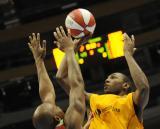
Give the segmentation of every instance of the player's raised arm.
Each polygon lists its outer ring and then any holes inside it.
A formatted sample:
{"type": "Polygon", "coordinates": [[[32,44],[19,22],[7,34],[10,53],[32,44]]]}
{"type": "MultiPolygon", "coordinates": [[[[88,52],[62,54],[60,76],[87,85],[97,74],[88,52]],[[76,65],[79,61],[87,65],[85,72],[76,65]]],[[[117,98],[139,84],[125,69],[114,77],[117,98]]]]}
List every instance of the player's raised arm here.
{"type": "MultiPolygon", "coordinates": [[[[68,67],[66,55],[65,55],[63,59],[57,72],[56,77],[60,85],[65,91],[69,96],[70,87],[69,85],[68,74],[68,67]]],[[[61,33],[62,32],[65,36],[66,35],[63,29],[62,29],[62,25],[60,28],[59,30],[59,28],[56,28],[56,32],[53,33],[54,36],[57,41],[58,41],[61,35],[61,33]],[[60,30],[61,28],[61,31],[60,33],[60,30]]],[[[58,43],[57,45],[59,45],[58,43]]]]}
{"type": "MultiPolygon", "coordinates": [[[[64,89],[67,94],[69,94],[70,89],[68,77],[68,66],[67,59],[66,55],[65,55],[61,63],[57,73],[56,76],[57,79],[62,88],[64,89]]],[[[88,35],[87,35],[84,37],[80,39],[76,39],[73,41],[74,47],[74,51],[76,52],[80,46],[81,45],[87,42],[87,41],[92,35],[90,34],[88,35]]],[[[62,34],[66,35],[61,25],[60,28],[56,28],[56,32],[53,33],[54,36],[57,41],[58,41],[60,36],[63,35],[60,33],[64,33],[62,34]]],[[[89,99],[90,93],[89,93],[85,91],[86,100],[89,101],[89,99]]],[[[60,45],[58,44],[57,44],[58,46],[60,45]]]]}
{"type": "Polygon", "coordinates": [[[46,41],[43,41],[41,46],[40,36],[39,32],[38,34],[33,33],[32,36],[29,36],[30,42],[28,44],[31,51],[35,60],[35,62],[37,70],[39,85],[39,93],[42,103],[36,109],[33,115],[33,124],[36,129],[43,129],[41,128],[49,129],[54,126],[55,126],[59,119],[63,118],[64,114],[62,110],[55,104],[55,93],[53,85],[46,70],[43,59],[45,57],[46,51],[46,41]]]}
{"type": "MultiPolygon", "coordinates": [[[[84,118],[85,108],[84,84],[81,72],[78,64],[75,58],[74,47],[73,41],[70,34],[66,35],[67,34],[63,34],[63,30],[60,31],[60,30],[55,34],[59,36],[58,41],[55,41],[55,42],[59,47],[62,50],[66,53],[68,68],[68,77],[70,89],[69,100],[69,106],[66,112],[65,116],[65,120],[66,128],[70,129],[74,128],[75,129],[80,129],[84,118]],[[59,35],[58,33],[59,32],[59,35]]],[[[63,29],[62,27],[61,29],[63,29]]]]}
{"type": "Polygon", "coordinates": [[[46,42],[44,39],[41,46],[40,36],[39,32],[38,34],[33,33],[32,36],[29,36],[30,42],[31,43],[28,43],[30,49],[33,55],[35,62],[37,70],[39,85],[39,91],[40,97],[43,103],[45,102],[49,102],[50,103],[55,104],[55,99],[56,97],[53,85],[50,79],[45,67],[43,58],[45,57],[46,51],[46,42]]]}
{"type": "MultiPolygon", "coordinates": [[[[136,87],[136,91],[133,94],[133,100],[136,105],[141,109],[143,110],[146,106],[148,104],[149,98],[149,92],[150,90],[148,80],[146,76],[139,66],[135,60],[133,56],[135,50],[134,46],[135,48],[135,40],[133,34],[131,38],[125,33],[124,36],[124,54],[129,67],[130,72],[133,80],[136,87]]],[[[142,114],[140,119],[141,121],[142,119],[142,114]]]]}

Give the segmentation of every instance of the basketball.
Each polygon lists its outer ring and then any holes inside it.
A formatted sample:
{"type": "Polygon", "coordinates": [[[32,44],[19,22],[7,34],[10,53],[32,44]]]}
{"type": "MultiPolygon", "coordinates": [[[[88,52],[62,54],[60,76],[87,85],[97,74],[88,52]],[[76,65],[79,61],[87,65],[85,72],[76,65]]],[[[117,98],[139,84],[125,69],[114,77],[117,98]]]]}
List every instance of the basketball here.
{"type": "Polygon", "coordinates": [[[95,19],[91,12],[87,11],[89,10],[78,8],[80,9],[76,9],[70,12],[67,16],[65,21],[65,25],[66,27],[69,31],[71,35],[75,38],[80,38],[90,34],[93,34],[95,29],[96,25],[95,19]]]}

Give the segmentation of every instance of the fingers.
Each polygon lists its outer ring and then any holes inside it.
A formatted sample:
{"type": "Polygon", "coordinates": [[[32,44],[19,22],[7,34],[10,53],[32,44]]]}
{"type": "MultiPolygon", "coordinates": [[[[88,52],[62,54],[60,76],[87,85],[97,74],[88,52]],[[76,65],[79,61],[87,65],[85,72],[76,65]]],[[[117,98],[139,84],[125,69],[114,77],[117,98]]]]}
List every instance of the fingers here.
{"type": "Polygon", "coordinates": [[[37,33],[37,40],[40,41],[40,33],[37,33]]]}
{"type": "Polygon", "coordinates": [[[31,33],[33,34],[29,36],[30,43],[33,44],[34,44],[35,41],[40,41],[40,35],[41,34],[37,33],[37,37],[36,39],[36,34],[35,33],[31,33]]]}
{"type": "Polygon", "coordinates": [[[37,33],[37,38],[35,33],[32,33],[32,36],[29,36],[29,38],[30,42],[34,40],[40,40],[40,35],[41,34],[37,33]]]}
{"type": "Polygon", "coordinates": [[[32,33],[33,40],[36,40],[36,36],[35,33],[32,33]]]}
{"type": "Polygon", "coordinates": [[[135,38],[134,35],[131,35],[131,39],[134,43],[135,42],[135,38]]]}
{"type": "MultiPolygon", "coordinates": [[[[31,33],[33,34],[29,36],[30,43],[28,44],[30,48],[31,46],[33,50],[33,48],[36,48],[34,49],[41,48],[41,42],[40,37],[40,33],[35,33],[37,34],[33,33],[31,33]]],[[[45,39],[42,43],[42,47],[46,49],[46,42],[45,39]]]]}
{"type": "MultiPolygon", "coordinates": [[[[32,32],[32,37],[30,34],[29,39],[30,43],[29,44],[28,43],[29,47],[33,47],[32,48],[33,51],[33,48],[35,45],[34,41],[33,43],[35,37],[33,36],[34,34],[32,32]]],[[[30,49],[31,49],[31,48],[30,48],[30,49]]]]}
{"type": "Polygon", "coordinates": [[[60,31],[61,29],[62,36],[66,36],[66,34],[62,26],[60,26],[60,31]]]}
{"type": "Polygon", "coordinates": [[[28,45],[31,49],[32,47],[30,43],[29,42],[28,45]]]}
{"type": "Polygon", "coordinates": [[[57,47],[60,48],[60,43],[58,41],[54,41],[54,45],[55,43],[57,47]]]}
{"type": "Polygon", "coordinates": [[[57,36],[60,38],[62,38],[62,33],[60,31],[59,27],[56,28],[57,34],[57,36]]]}
{"type": "Polygon", "coordinates": [[[126,42],[127,41],[128,43],[128,41],[133,44],[135,43],[135,40],[134,35],[131,35],[131,39],[126,32],[125,34],[124,32],[123,36],[123,40],[126,42]]]}
{"type": "Polygon", "coordinates": [[[54,36],[58,42],[59,38],[56,32],[53,32],[54,36]]]}
{"type": "Polygon", "coordinates": [[[39,47],[41,46],[40,43],[40,33],[37,33],[37,39],[39,47]]]}
{"type": "Polygon", "coordinates": [[[59,41],[59,39],[63,38],[61,37],[66,37],[66,34],[62,26],[56,28],[56,32],[53,32],[53,34],[57,41],[59,41]]]}
{"type": "Polygon", "coordinates": [[[46,49],[46,40],[43,40],[42,43],[42,47],[45,51],[46,49]]]}
{"type": "Polygon", "coordinates": [[[31,43],[33,39],[32,40],[32,36],[29,36],[30,43],[31,43]]]}
{"type": "Polygon", "coordinates": [[[124,32],[123,36],[123,40],[127,40],[129,37],[126,32],[125,34],[124,32]]]}
{"type": "Polygon", "coordinates": [[[71,34],[69,28],[68,30],[68,34],[67,34],[69,38],[71,38],[71,34]]]}
{"type": "Polygon", "coordinates": [[[43,52],[42,57],[45,58],[46,54],[46,40],[43,40],[42,43],[42,48],[43,52]]]}
{"type": "Polygon", "coordinates": [[[58,41],[54,41],[54,44],[57,45],[58,41]]]}

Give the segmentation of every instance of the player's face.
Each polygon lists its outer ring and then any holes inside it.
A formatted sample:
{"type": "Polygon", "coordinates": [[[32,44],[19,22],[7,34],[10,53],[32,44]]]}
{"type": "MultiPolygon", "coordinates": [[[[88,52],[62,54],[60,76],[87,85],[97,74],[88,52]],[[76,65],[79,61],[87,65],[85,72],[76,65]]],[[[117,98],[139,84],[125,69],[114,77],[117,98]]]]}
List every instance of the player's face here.
{"type": "Polygon", "coordinates": [[[114,73],[110,75],[109,75],[107,79],[105,80],[104,87],[104,92],[107,94],[119,94],[123,89],[124,80],[123,79],[123,75],[120,73],[114,73]]]}

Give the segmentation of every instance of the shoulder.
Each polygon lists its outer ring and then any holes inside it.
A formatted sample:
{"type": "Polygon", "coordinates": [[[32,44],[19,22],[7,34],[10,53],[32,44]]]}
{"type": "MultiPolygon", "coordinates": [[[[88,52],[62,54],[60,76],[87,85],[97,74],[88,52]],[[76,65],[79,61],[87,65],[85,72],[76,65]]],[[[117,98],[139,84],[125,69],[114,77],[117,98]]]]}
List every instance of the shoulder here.
{"type": "Polygon", "coordinates": [[[98,96],[98,94],[90,93],[89,93],[85,91],[84,93],[85,95],[86,101],[88,101],[88,103],[93,96],[98,96]]]}
{"type": "Polygon", "coordinates": [[[133,107],[134,106],[133,97],[134,92],[132,92],[126,95],[125,96],[126,99],[129,104],[129,105],[133,107]]]}

